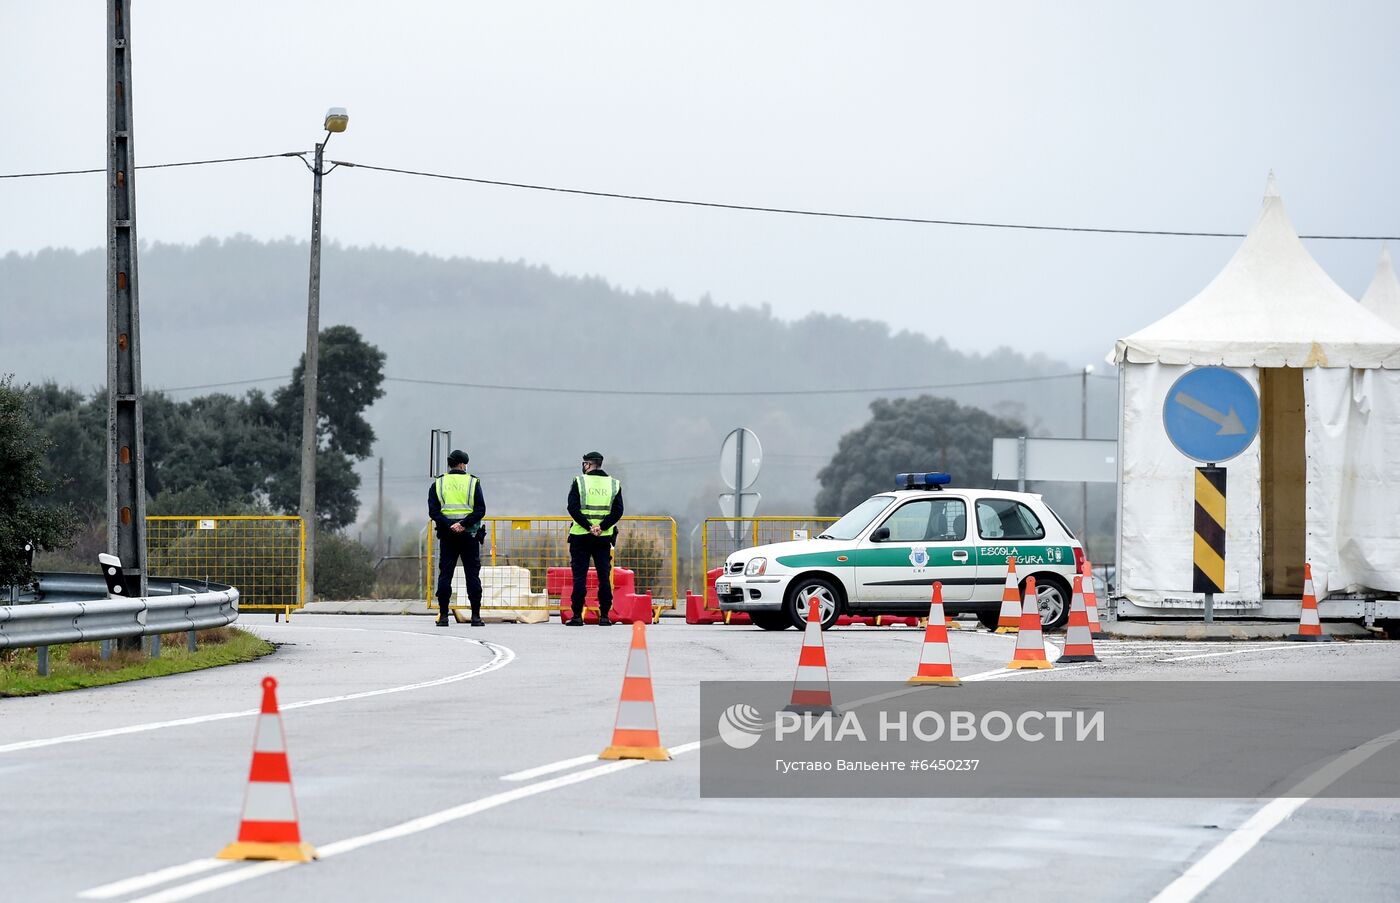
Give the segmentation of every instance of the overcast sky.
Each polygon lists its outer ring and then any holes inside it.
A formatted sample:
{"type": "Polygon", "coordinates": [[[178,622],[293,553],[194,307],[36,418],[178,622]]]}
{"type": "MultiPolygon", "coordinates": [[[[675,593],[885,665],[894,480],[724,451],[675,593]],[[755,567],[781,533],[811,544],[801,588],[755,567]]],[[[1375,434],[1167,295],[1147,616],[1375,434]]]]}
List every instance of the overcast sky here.
{"type": "MultiPolygon", "coordinates": [[[[132,0],[136,151],[143,164],[310,149],[328,105],[348,107],[351,128],[330,143],[329,158],[493,179],[734,203],[947,219],[1176,230],[1245,231],[1253,221],[1271,167],[1299,232],[1400,235],[1400,4],[1389,2],[1014,3],[428,2],[132,0]]],[[[708,292],[721,305],[767,305],[787,319],[818,311],[881,319],[975,352],[1003,344],[1078,364],[1100,361],[1114,341],[1174,309],[1202,288],[1233,253],[1237,240],[1085,235],[827,220],[572,197],[340,168],[326,179],[325,238],[346,244],[395,246],[442,255],[519,259],[693,300],[708,292]]],[[[94,0],[0,0],[0,53],[8,86],[0,95],[0,173],[105,166],[105,5],[94,0]]],[[[144,241],[192,242],[205,236],[306,237],[311,179],[299,161],[287,159],[140,173],[138,234],[144,241]]],[[[0,252],[102,246],[106,235],[101,175],[0,181],[0,252]]],[[[1378,242],[1310,242],[1308,247],[1345,290],[1360,295],[1374,271],[1378,242]]],[[[323,299],[323,323],[334,322],[334,298],[323,299]]]]}

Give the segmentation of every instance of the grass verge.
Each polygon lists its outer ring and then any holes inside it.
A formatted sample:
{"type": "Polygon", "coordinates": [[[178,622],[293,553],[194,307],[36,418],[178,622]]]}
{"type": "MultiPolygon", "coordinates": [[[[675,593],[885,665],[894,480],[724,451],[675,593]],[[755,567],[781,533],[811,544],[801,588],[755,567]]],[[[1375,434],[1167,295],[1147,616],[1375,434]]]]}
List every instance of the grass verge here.
{"type": "Polygon", "coordinates": [[[185,632],[163,635],[160,658],[153,659],[140,652],[113,651],[107,661],[101,660],[99,644],[94,642],[49,646],[49,676],[40,678],[37,673],[37,651],[31,648],[0,650],[0,697],[33,695],[106,685],[147,678],[164,676],[254,660],[275,651],[272,643],[239,629],[225,627],[197,632],[197,651],[187,652],[185,632]]]}

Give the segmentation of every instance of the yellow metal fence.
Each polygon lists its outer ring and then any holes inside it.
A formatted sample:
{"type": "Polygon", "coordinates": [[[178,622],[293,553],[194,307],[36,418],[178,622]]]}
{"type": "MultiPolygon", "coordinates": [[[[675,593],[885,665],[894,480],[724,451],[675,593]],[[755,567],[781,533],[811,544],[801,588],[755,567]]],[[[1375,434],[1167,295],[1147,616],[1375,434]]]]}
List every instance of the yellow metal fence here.
{"type": "MultiPolygon", "coordinates": [[[[567,516],[489,516],[482,521],[487,533],[482,551],[483,610],[548,606],[547,573],[549,568],[569,568],[570,562],[567,538],[572,519],[567,516]]],[[[618,524],[618,541],[613,551],[613,568],[627,568],[635,573],[636,593],[652,593],[654,606],[676,608],[678,597],[677,525],[670,516],[625,516],[618,524]]],[[[424,599],[433,608],[438,571],[435,529],[430,522],[427,533],[424,599]]]]}
{"type": "Polygon", "coordinates": [[[727,556],[741,549],[772,543],[814,538],[827,526],[837,521],[836,517],[800,516],[769,516],[765,517],[741,518],[723,517],[705,519],[703,527],[702,552],[701,563],[703,572],[698,583],[703,587],[706,583],[704,576],[710,569],[722,566],[727,556]]]}
{"type": "Polygon", "coordinates": [[[152,575],[178,577],[229,584],[239,589],[239,611],[275,611],[287,614],[303,605],[305,534],[300,516],[147,516],[147,570],[152,575]]]}

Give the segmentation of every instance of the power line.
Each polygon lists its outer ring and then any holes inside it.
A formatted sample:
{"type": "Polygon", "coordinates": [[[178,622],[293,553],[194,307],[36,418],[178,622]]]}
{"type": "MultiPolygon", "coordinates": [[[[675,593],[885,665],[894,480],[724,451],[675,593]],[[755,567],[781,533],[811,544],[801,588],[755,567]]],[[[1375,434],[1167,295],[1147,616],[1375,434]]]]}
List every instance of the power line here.
{"type": "MultiPolygon", "coordinates": [[[[387,173],[533,191],[660,204],[823,218],[924,225],[1032,231],[1175,237],[1245,238],[1245,233],[1229,232],[1066,226],[1024,223],[958,220],[872,214],[719,202],[605,191],[490,179],[343,161],[331,160],[332,167],[340,166],[387,173]]],[[[284,153],[141,165],[135,169],[156,169],[207,165],[289,157],[304,157],[304,150],[284,153]]],[[[13,179],[103,173],[107,169],[90,169],[0,174],[0,179],[13,179]]],[[[1398,241],[1400,236],[1338,235],[1315,234],[1298,236],[1304,240],[1398,241]]]]}
{"type": "MultiPolygon", "coordinates": [[[[251,161],[287,157],[300,157],[304,155],[304,151],[282,153],[176,162],[141,165],[134,167],[138,170],[186,167],[251,161]]],[[[85,174],[106,173],[106,167],[98,169],[90,169],[0,174],[0,179],[34,178],[85,174]]]]}
{"type": "Polygon", "coordinates": [[[1081,378],[1081,372],[1053,375],[971,381],[936,384],[874,387],[838,387],[818,389],[787,389],[730,391],[601,389],[576,387],[519,386],[391,377],[386,377],[385,381],[390,382],[486,390],[622,396],[695,397],[811,396],[820,395],[900,392],[1010,384],[1074,378],[1081,378]]]}
{"type": "Polygon", "coordinates": [[[287,381],[289,376],[273,376],[268,377],[238,380],[226,382],[174,387],[163,387],[147,388],[146,391],[171,393],[175,392],[229,387],[276,381],[287,381]]]}
{"type": "MultiPolygon", "coordinates": [[[[573,394],[637,396],[732,397],[850,394],[914,391],[998,385],[1076,378],[1083,376],[1078,372],[1061,374],[909,386],[859,387],[837,387],[821,389],[787,389],[730,391],[682,390],[610,390],[569,387],[471,383],[398,377],[384,377],[385,382],[487,390],[573,394]]],[[[174,392],[221,388],[277,381],[286,382],[287,376],[265,377],[206,384],[172,387],[153,387],[146,390],[170,393],[174,392]]],[[[1089,374],[1092,379],[1118,380],[1116,375],[1089,374]]]]}
{"type": "MultiPolygon", "coordinates": [[[[333,161],[336,165],[380,172],[509,188],[582,196],[682,206],[811,217],[909,224],[1035,231],[1178,237],[1245,238],[1245,233],[1066,226],[1020,223],[938,219],[918,217],[881,215],[718,202],[594,190],[480,178],[341,161],[333,161]]],[[[1304,239],[1384,241],[1400,239],[1394,236],[1318,235],[1300,235],[1304,239]]]]}

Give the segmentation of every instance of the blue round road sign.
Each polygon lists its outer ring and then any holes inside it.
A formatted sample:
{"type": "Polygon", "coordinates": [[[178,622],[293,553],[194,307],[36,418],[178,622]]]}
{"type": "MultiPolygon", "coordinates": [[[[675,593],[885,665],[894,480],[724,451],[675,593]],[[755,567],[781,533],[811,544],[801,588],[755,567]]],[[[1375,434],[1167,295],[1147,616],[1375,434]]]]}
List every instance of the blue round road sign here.
{"type": "Polygon", "coordinates": [[[1260,410],[1258,396],[1248,381],[1235,371],[1223,367],[1209,366],[1190,370],[1174,382],[1163,403],[1163,423],[1168,436],[1176,448],[1187,457],[1206,463],[1219,463],[1239,455],[1252,443],[1259,430],[1260,410]]]}

